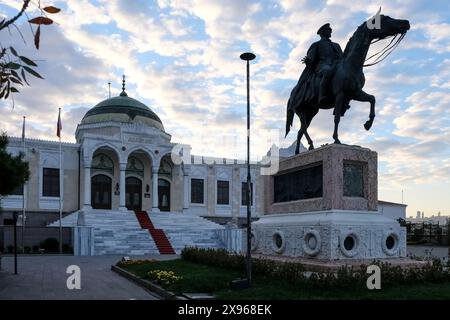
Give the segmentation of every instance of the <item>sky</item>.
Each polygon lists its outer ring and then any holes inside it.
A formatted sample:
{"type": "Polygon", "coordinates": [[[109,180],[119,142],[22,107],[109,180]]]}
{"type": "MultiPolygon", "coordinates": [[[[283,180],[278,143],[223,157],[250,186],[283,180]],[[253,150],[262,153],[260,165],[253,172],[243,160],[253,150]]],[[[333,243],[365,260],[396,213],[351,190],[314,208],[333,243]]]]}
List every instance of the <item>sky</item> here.
{"type": "MultiPolygon", "coordinates": [[[[287,100],[304,67],[301,61],[310,45],[319,39],[315,31],[328,21],[333,29],[332,40],[344,47],[357,27],[381,8],[383,14],[410,21],[411,29],[395,51],[380,64],[364,69],[366,80],[364,90],[376,97],[376,117],[372,128],[368,132],[362,127],[369,114],[369,103],[353,102],[340,124],[340,139],[343,143],[368,147],[378,153],[379,200],[399,202],[407,203],[407,216],[415,216],[418,210],[429,216],[438,214],[450,215],[450,2],[434,0],[394,0],[386,1],[310,0],[256,1],[232,0],[65,0],[41,0],[41,6],[53,5],[62,9],[60,13],[50,16],[56,23],[42,28],[40,50],[34,49],[32,32],[25,16],[16,22],[17,27],[0,33],[0,42],[3,47],[10,46],[39,64],[37,70],[46,80],[28,78],[30,85],[14,96],[14,109],[11,100],[0,100],[0,129],[12,136],[21,136],[22,116],[27,116],[27,137],[56,140],[57,108],[62,107],[63,141],[75,142],[74,131],[87,110],[108,97],[108,81],[113,96],[120,94],[122,74],[126,74],[128,95],[146,104],[160,117],[173,142],[191,144],[193,154],[244,159],[246,152],[246,63],[239,59],[241,52],[252,51],[257,57],[250,65],[251,99],[251,153],[254,160],[261,159],[273,143],[286,147],[295,141],[300,121],[296,118],[290,134],[284,139],[287,100]]],[[[331,110],[321,110],[314,119],[308,131],[316,146],[332,142],[333,119],[331,110]]],[[[21,5],[21,0],[0,0],[0,17],[12,17],[21,5]]],[[[35,5],[28,10],[29,17],[40,15],[35,5]]],[[[385,42],[371,48],[372,54],[381,48],[385,42]]]]}

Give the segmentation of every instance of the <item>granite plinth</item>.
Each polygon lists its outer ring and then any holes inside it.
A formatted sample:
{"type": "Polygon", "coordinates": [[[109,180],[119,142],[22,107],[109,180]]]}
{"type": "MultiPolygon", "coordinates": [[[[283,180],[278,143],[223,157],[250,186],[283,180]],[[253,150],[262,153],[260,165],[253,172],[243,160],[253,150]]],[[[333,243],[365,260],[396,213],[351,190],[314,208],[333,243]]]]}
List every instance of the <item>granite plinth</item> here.
{"type": "Polygon", "coordinates": [[[330,144],[311,151],[307,151],[280,161],[278,174],[264,177],[265,202],[263,211],[267,214],[273,214],[295,212],[305,212],[329,210],[348,210],[377,211],[378,194],[377,189],[377,153],[368,149],[357,146],[334,144],[330,144]]]}

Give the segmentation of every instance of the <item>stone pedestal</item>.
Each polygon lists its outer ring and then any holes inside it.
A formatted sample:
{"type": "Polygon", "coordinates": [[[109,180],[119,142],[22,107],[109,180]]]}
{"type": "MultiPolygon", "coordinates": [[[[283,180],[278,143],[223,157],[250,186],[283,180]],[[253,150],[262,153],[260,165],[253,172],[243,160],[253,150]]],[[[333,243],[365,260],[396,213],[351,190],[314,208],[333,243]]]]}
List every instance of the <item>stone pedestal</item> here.
{"type": "Polygon", "coordinates": [[[282,160],[279,165],[279,171],[276,175],[264,177],[265,200],[265,215],[253,224],[253,232],[252,251],[259,254],[299,257],[324,260],[355,259],[374,259],[406,256],[406,231],[398,222],[384,216],[377,211],[377,154],[369,149],[353,146],[332,144],[282,160]]]}
{"type": "Polygon", "coordinates": [[[264,177],[265,191],[265,214],[318,211],[338,209],[343,210],[358,210],[377,211],[378,194],[377,189],[377,153],[369,149],[356,146],[331,144],[323,147],[284,159],[280,161],[278,174],[264,177]]]}

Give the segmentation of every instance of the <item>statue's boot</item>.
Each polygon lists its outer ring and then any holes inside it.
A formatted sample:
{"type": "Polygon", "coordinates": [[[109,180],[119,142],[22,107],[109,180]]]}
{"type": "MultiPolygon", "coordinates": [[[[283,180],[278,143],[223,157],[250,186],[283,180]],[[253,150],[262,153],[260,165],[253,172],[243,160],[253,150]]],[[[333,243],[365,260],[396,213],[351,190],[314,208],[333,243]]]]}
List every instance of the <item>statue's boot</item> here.
{"type": "MultiPolygon", "coordinates": [[[[341,116],[344,116],[345,112],[349,109],[350,109],[351,106],[349,104],[345,106],[341,111],[341,116]]],[[[333,110],[333,115],[335,115],[335,110],[333,110]]]]}

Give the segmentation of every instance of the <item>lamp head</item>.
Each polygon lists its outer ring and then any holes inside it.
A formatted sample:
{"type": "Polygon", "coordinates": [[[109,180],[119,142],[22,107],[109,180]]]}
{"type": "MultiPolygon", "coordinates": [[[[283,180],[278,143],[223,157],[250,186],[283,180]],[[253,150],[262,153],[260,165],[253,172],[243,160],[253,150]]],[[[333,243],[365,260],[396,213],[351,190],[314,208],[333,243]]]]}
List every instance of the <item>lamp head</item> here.
{"type": "Polygon", "coordinates": [[[245,61],[250,61],[256,58],[256,57],[253,53],[249,52],[246,52],[242,54],[241,53],[240,58],[245,61]]]}

